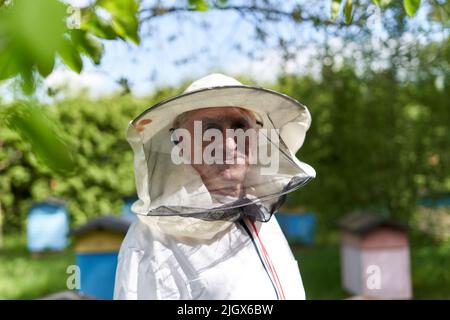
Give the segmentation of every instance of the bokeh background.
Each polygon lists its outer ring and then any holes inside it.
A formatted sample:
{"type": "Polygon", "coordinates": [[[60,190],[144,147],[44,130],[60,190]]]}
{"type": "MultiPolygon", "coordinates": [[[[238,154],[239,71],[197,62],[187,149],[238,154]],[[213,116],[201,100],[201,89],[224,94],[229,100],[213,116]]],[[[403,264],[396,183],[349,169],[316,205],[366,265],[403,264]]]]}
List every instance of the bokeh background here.
{"type": "MultiPolygon", "coordinates": [[[[67,215],[67,228],[72,230],[102,215],[123,216],[123,204],[135,194],[132,152],[125,139],[125,130],[129,121],[149,106],[181,92],[193,80],[212,72],[221,72],[235,77],[244,83],[274,89],[294,97],[310,109],[313,121],[304,145],[296,156],[316,169],[317,177],[305,187],[289,195],[283,214],[300,217],[313,216],[306,226],[308,237],[288,237],[298,261],[308,299],[343,299],[358,295],[343,288],[341,258],[342,240],[337,220],[355,211],[379,216],[407,225],[412,299],[450,299],[450,81],[449,2],[442,0],[380,1],[358,0],[283,1],[267,0],[177,1],[93,0],[89,1],[13,0],[0,3],[0,299],[32,299],[67,290],[67,267],[76,263],[76,240],[64,230],[68,242],[56,251],[45,248],[33,250],[30,246],[30,210],[50,197],[62,198],[67,215]]],[[[46,227],[45,218],[38,230],[46,227]]]]}

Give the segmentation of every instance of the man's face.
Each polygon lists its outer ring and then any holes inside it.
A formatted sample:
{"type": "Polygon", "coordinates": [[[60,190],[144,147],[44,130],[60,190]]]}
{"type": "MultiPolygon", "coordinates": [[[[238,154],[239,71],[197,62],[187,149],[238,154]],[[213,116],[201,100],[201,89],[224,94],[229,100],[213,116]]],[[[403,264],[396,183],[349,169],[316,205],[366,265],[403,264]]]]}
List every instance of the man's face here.
{"type": "MultiPolygon", "coordinates": [[[[242,129],[244,132],[249,129],[256,127],[256,119],[252,113],[244,109],[236,107],[215,107],[213,108],[205,108],[191,111],[183,115],[179,127],[188,130],[191,136],[191,152],[194,153],[196,148],[201,148],[201,153],[203,156],[206,147],[214,142],[220,145],[219,152],[224,160],[223,164],[214,163],[208,164],[204,161],[200,164],[191,164],[194,169],[198,172],[209,191],[215,193],[229,195],[238,197],[242,192],[242,184],[245,178],[249,165],[249,156],[250,149],[246,140],[245,148],[238,148],[238,142],[236,138],[229,135],[230,130],[242,129]],[[213,137],[211,141],[195,141],[194,128],[197,121],[201,121],[202,135],[208,130],[214,129],[221,131],[222,141],[216,142],[213,137]],[[228,159],[230,163],[225,163],[228,159]]],[[[191,154],[191,159],[193,159],[193,154],[191,154]]]]}

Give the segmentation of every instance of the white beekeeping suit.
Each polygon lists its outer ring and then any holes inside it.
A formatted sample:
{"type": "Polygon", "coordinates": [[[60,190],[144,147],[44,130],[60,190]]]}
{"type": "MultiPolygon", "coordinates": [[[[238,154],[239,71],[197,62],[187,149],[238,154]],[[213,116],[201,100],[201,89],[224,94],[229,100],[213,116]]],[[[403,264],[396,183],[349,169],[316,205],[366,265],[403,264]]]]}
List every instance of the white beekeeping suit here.
{"type": "Polygon", "coordinates": [[[115,299],[305,299],[305,294],[297,262],[276,220],[276,212],[283,202],[286,194],[303,186],[315,176],[315,170],[310,166],[298,160],[295,155],[302,145],[311,122],[311,117],[307,108],[292,98],[271,90],[243,85],[235,79],[219,74],[212,74],[194,82],[183,94],[161,102],[145,111],[130,123],[127,133],[127,139],[133,149],[137,193],[139,198],[131,208],[138,217],[131,226],[124,240],[119,253],[114,295],[115,299]],[[207,177],[189,163],[174,160],[174,147],[188,146],[187,141],[174,134],[174,121],[180,115],[195,111],[200,115],[213,114],[214,110],[230,110],[241,112],[243,117],[252,114],[258,136],[254,156],[266,151],[267,158],[252,156],[253,162],[246,167],[245,177],[240,183],[240,196],[233,196],[212,188],[207,177]]]}

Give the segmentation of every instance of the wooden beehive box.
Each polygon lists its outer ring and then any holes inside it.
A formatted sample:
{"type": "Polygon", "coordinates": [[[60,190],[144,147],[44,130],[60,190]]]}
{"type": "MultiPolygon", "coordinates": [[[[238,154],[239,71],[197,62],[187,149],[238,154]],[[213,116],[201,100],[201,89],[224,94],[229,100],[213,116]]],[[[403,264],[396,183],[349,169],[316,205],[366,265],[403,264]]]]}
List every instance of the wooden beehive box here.
{"type": "Polygon", "coordinates": [[[288,241],[293,244],[312,245],[314,241],[316,226],[316,218],[315,213],[307,211],[305,208],[299,207],[295,208],[284,205],[275,215],[275,217],[288,241]]]}
{"type": "Polygon", "coordinates": [[[112,299],[113,295],[118,253],[122,242],[130,225],[130,221],[122,218],[111,216],[102,216],[92,220],[72,231],[74,239],[74,244],[76,255],[76,263],[80,270],[80,292],[85,295],[99,299],[112,299]]]}
{"type": "Polygon", "coordinates": [[[60,251],[66,248],[68,243],[67,239],[69,231],[69,216],[63,200],[58,198],[51,197],[41,202],[33,204],[29,211],[27,219],[27,246],[29,250],[34,253],[41,253],[45,251],[60,251]]]}
{"type": "Polygon", "coordinates": [[[410,259],[408,235],[407,227],[391,219],[386,218],[380,215],[372,214],[353,213],[342,218],[338,223],[341,230],[341,274],[343,287],[350,292],[359,296],[386,299],[410,299],[412,295],[410,268],[410,259]]]}

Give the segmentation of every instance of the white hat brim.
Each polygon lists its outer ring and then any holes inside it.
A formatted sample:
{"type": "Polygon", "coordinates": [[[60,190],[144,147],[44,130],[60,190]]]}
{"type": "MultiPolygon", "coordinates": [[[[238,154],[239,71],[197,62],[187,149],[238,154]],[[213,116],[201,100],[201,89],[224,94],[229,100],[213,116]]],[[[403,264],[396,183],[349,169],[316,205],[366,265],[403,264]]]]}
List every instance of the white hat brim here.
{"type": "Polygon", "coordinates": [[[144,143],[162,129],[172,123],[177,116],[185,112],[202,108],[217,107],[239,107],[253,111],[259,116],[264,128],[279,129],[281,137],[291,151],[295,154],[302,145],[307,131],[311,123],[311,116],[308,108],[296,100],[284,94],[264,88],[241,85],[237,86],[223,86],[206,88],[184,93],[162,101],[147,109],[130,122],[128,136],[135,136],[136,132],[131,133],[130,130],[138,129],[144,143]]]}

